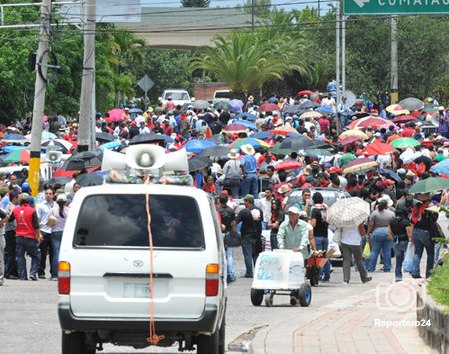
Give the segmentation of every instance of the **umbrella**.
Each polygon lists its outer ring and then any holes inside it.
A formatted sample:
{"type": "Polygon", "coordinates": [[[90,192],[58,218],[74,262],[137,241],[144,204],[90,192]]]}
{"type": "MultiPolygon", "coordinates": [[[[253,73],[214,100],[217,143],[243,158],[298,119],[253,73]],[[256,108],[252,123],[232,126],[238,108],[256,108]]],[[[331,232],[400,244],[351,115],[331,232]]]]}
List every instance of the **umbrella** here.
{"type": "Polygon", "coordinates": [[[253,114],[248,112],[244,112],[235,116],[236,119],[245,119],[249,121],[254,121],[258,118],[253,114]]]}
{"type": "Polygon", "coordinates": [[[289,149],[292,151],[296,151],[303,150],[307,148],[317,148],[325,146],[327,144],[320,141],[312,140],[302,135],[298,135],[296,136],[288,137],[280,144],[280,148],[285,149],[289,149]]]}
{"type": "Polygon", "coordinates": [[[124,112],[123,109],[117,108],[115,108],[109,111],[108,110],[109,118],[104,119],[109,122],[118,122],[121,118],[124,112]]]}
{"type": "Polygon", "coordinates": [[[49,186],[54,187],[57,185],[63,186],[64,185],[69,182],[70,182],[71,178],[66,176],[62,176],[60,177],[53,177],[45,182],[44,184],[49,186]]]}
{"type": "Polygon", "coordinates": [[[293,151],[297,151],[297,150],[289,148],[285,148],[285,149],[280,147],[281,145],[281,143],[276,143],[273,147],[271,151],[274,154],[281,154],[286,155],[293,151]]]}
{"type": "Polygon", "coordinates": [[[9,153],[13,151],[18,150],[28,149],[30,147],[26,146],[16,146],[12,145],[10,146],[6,146],[2,147],[2,152],[5,154],[9,153]]]}
{"type": "Polygon", "coordinates": [[[396,181],[398,182],[402,181],[402,179],[395,171],[387,169],[379,169],[378,171],[380,174],[387,175],[392,178],[396,181]]]}
{"type": "Polygon", "coordinates": [[[210,103],[208,101],[204,100],[195,100],[192,105],[194,107],[192,108],[201,109],[208,109],[206,108],[210,107],[210,103]]]}
{"type": "Polygon", "coordinates": [[[258,132],[257,132],[251,135],[252,138],[259,139],[263,140],[268,138],[272,136],[272,134],[268,132],[262,131],[258,132]]]}
{"type": "Polygon", "coordinates": [[[378,167],[379,164],[375,161],[370,159],[371,158],[360,158],[355,160],[348,163],[343,171],[344,174],[349,173],[353,173],[360,172],[366,170],[372,169],[378,167]]]}
{"type": "Polygon", "coordinates": [[[212,165],[213,161],[208,158],[204,156],[194,156],[188,160],[189,172],[191,172],[205,168],[211,165],[212,165]]]}
{"type": "MultiPolygon", "coordinates": [[[[49,140],[50,139],[54,139],[58,138],[58,136],[51,132],[44,130],[42,132],[41,141],[49,140]]],[[[31,140],[31,134],[25,137],[28,138],[28,136],[31,140]]]]}
{"type": "Polygon", "coordinates": [[[397,150],[395,148],[391,146],[391,145],[376,141],[376,142],[370,144],[363,149],[363,154],[367,156],[382,155],[390,153],[397,150]]]}
{"type": "Polygon", "coordinates": [[[365,140],[365,139],[369,139],[368,135],[367,135],[363,132],[360,130],[346,130],[348,131],[344,131],[339,137],[339,139],[343,139],[350,136],[357,136],[365,140]]]}
{"type": "Polygon", "coordinates": [[[248,130],[248,128],[244,125],[240,124],[236,124],[232,123],[234,124],[229,124],[223,127],[222,132],[232,134],[232,133],[236,133],[247,132],[248,130]]]}
{"type": "Polygon", "coordinates": [[[26,137],[20,134],[14,133],[10,134],[6,134],[5,136],[5,140],[9,141],[16,140],[26,140],[26,137]]]}
{"type": "Polygon", "coordinates": [[[199,153],[206,149],[211,147],[216,146],[216,143],[210,140],[204,139],[199,140],[197,139],[193,139],[191,140],[190,140],[186,143],[185,148],[187,152],[195,153],[199,153]]]}
{"type": "Polygon", "coordinates": [[[238,149],[243,145],[249,144],[253,146],[255,148],[260,148],[260,147],[264,148],[268,148],[271,146],[262,140],[253,138],[248,138],[238,139],[228,146],[233,149],[238,149]]]}
{"type": "Polygon", "coordinates": [[[304,96],[305,95],[309,95],[313,93],[313,91],[309,90],[304,90],[300,91],[297,93],[298,97],[304,96]]]}
{"type": "Polygon", "coordinates": [[[396,148],[403,148],[414,147],[420,145],[420,142],[412,138],[404,137],[402,138],[398,138],[392,141],[390,144],[391,145],[396,148]]]}
{"type": "Polygon", "coordinates": [[[299,134],[297,130],[295,128],[288,126],[281,126],[272,130],[272,134],[277,135],[286,135],[291,133],[295,134],[299,134]]]}
{"type": "Polygon", "coordinates": [[[400,115],[393,119],[392,122],[397,123],[404,123],[416,120],[417,118],[411,115],[400,115]]]}
{"type": "Polygon", "coordinates": [[[365,220],[370,214],[370,204],[358,197],[353,197],[349,198],[343,198],[336,201],[327,211],[327,217],[326,221],[330,224],[334,226],[339,228],[346,227],[353,227],[362,224],[365,220]]]}
{"type": "Polygon", "coordinates": [[[431,170],[439,174],[440,175],[445,174],[449,175],[449,159],[446,159],[438,163],[431,167],[431,170]]]}
{"type": "Polygon", "coordinates": [[[322,114],[316,111],[308,111],[302,114],[301,114],[300,118],[303,119],[317,119],[322,117],[322,114]]]}
{"type": "Polygon", "coordinates": [[[410,187],[409,192],[413,194],[422,193],[426,193],[447,189],[449,189],[449,179],[438,177],[428,177],[430,178],[423,179],[417,182],[413,185],[410,187]]]}
{"type": "Polygon", "coordinates": [[[257,129],[256,125],[252,122],[245,120],[236,120],[231,124],[239,124],[244,126],[251,130],[255,130],[257,129]]]}
{"type": "Polygon", "coordinates": [[[361,140],[363,139],[359,136],[355,135],[351,136],[348,136],[338,141],[343,145],[348,145],[356,142],[361,140]]]}
{"type": "MultiPolygon", "coordinates": [[[[76,171],[77,173],[77,170],[67,170],[61,167],[53,174],[53,177],[67,177],[71,178],[76,171]]],[[[88,168],[87,171],[89,173],[99,170],[101,166],[93,166],[95,167],[88,168]]]]}
{"type": "Polygon", "coordinates": [[[303,103],[300,106],[300,108],[304,109],[315,108],[319,107],[320,105],[317,103],[313,101],[307,101],[303,103]]]}
{"type": "Polygon", "coordinates": [[[334,155],[329,151],[324,149],[309,149],[305,151],[305,155],[310,156],[330,156],[334,155]]]}
{"type": "Polygon", "coordinates": [[[54,146],[55,147],[59,147],[61,148],[57,150],[61,150],[65,153],[66,153],[72,148],[73,144],[70,142],[66,140],[62,139],[48,139],[50,140],[46,140],[41,143],[41,147],[44,147],[48,149],[46,150],[50,150],[52,149],[48,147],[54,146]]]}
{"type": "Polygon", "coordinates": [[[387,120],[382,119],[382,118],[370,116],[368,116],[354,121],[349,124],[348,127],[350,129],[363,129],[371,127],[374,128],[387,127],[394,124],[387,120]]]}
{"type": "Polygon", "coordinates": [[[115,140],[114,136],[110,134],[103,132],[97,132],[96,135],[96,140],[100,142],[110,142],[115,140]]]}
{"type": "Polygon", "coordinates": [[[319,113],[327,115],[328,114],[333,112],[333,111],[332,107],[324,106],[320,106],[316,108],[315,111],[319,112],[319,113]]]}
{"type": "Polygon", "coordinates": [[[220,157],[225,156],[229,153],[231,149],[227,146],[220,145],[216,145],[205,149],[198,155],[205,156],[211,156],[220,157]]]}
{"type": "Polygon", "coordinates": [[[386,111],[397,116],[398,115],[405,114],[409,114],[410,112],[399,105],[397,104],[393,104],[386,107],[386,111]]]}
{"type": "Polygon", "coordinates": [[[274,169],[277,171],[282,170],[286,171],[287,170],[297,169],[303,166],[303,164],[293,160],[285,160],[287,161],[282,161],[278,163],[274,166],[274,169]]]}
{"type": "Polygon", "coordinates": [[[85,169],[89,169],[93,167],[97,167],[101,165],[102,161],[102,154],[92,152],[88,151],[84,151],[75,155],[73,155],[66,160],[62,166],[61,169],[68,171],[73,171],[85,169]]]}
{"type": "Polygon", "coordinates": [[[276,111],[280,111],[280,107],[276,104],[272,103],[263,103],[258,109],[259,112],[264,112],[271,111],[269,112],[276,111]]]}
{"type": "Polygon", "coordinates": [[[119,141],[113,141],[104,144],[99,147],[100,151],[109,150],[111,150],[117,147],[122,146],[122,143],[119,141]]]}
{"type": "Polygon", "coordinates": [[[137,144],[146,143],[157,142],[157,141],[161,142],[165,141],[164,137],[161,135],[157,134],[150,132],[152,133],[147,133],[139,134],[135,136],[130,140],[129,145],[133,145],[137,144]]]}
{"type": "Polygon", "coordinates": [[[352,119],[358,119],[363,118],[371,115],[369,114],[371,113],[363,112],[355,112],[350,115],[351,120],[352,119]]]}
{"type": "Polygon", "coordinates": [[[242,112],[242,108],[244,104],[241,100],[235,99],[233,99],[228,102],[231,106],[232,107],[230,110],[231,112],[238,113],[242,112]]]}
{"type": "Polygon", "coordinates": [[[134,107],[134,108],[129,109],[129,113],[132,119],[135,119],[138,115],[143,113],[143,111],[141,109],[137,108],[134,107]]]}
{"type": "Polygon", "coordinates": [[[410,98],[406,98],[400,101],[399,104],[402,108],[410,111],[417,110],[422,110],[420,109],[424,108],[424,102],[418,99],[413,97],[408,97],[410,98]]]}
{"type": "Polygon", "coordinates": [[[305,110],[299,107],[301,106],[298,105],[290,105],[285,109],[285,113],[288,114],[296,114],[296,115],[304,112],[305,110]]]}
{"type": "Polygon", "coordinates": [[[96,173],[83,173],[85,174],[81,174],[78,178],[78,183],[79,183],[81,187],[86,187],[91,186],[102,185],[104,182],[104,177],[96,173]]]}
{"type": "Polygon", "coordinates": [[[229,110],[233,107],[228,103],[230,102],[224,101],[219,101],[215,103],[214,106],[217,109],[225,110],[229,110]]]}
{"type": "Polygon", "coordinates": [[[15,150],[6,155],[2,162],[10,163],[11,162],[20,162],[29,163],[30,159],[30,150],[26,149],[23,149],[19,150],[15,150]]]}

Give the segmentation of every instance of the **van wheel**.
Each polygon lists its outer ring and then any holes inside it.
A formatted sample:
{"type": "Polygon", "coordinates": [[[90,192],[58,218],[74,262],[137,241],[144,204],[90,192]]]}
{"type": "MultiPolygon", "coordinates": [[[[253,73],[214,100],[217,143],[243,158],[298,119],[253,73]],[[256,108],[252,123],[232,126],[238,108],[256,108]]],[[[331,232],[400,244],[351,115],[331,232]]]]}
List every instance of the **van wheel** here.
{"type": "Polygon", "coordinates": [[[312,292],[310,284],[308,282],[304,282],[299,289],[299,293],[298,298],[299,296],[299,302],[302,307],[308,307],[310,304],[312,296],[312,292]]]}
{"type": "Polygon", "coordinates": [[[219,335],[220,329],[210,336],[208,336],[202,335],[198,336],[197,345],[197,354],[219,354],[219,335]]]}
{"type": "Polygon", "coordinates": [[[251,296],[251,301],[254,306],[260,306],[263,300],[264,295],[264,291],[262,290],[255,289],[251,289],[250,298],[251,296]]]}
{"type": "Polygon", "coordinates": [[[85,334],[81,332],[65,333],[63,330],[62,335],[62,354],[94,354],[96,351],[95,346],[86,346],[85,334]]]}
{"type": "Polygon", "coordinates": [[[219,332],[219,344],[218,353],[220,354],[224,354],[226,350],[225,345],[226,347],[225,338],[225,317],[223,317],[223,319],[219,332]]]}

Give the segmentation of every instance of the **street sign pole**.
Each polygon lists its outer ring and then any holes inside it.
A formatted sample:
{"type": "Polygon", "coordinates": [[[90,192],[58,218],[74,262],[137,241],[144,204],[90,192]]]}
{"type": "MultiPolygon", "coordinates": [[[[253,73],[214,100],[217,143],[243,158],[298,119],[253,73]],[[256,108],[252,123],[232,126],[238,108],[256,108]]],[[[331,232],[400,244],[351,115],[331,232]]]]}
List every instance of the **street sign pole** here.
{"type": "Polygon", "coordinates": [[[145,76],[140,79],[142,80],[139,80],[138,85],[144,92],[144,107],[145,111],[147,110],[148,102],[147,92],[154,86],[154,82],[147,76],[149,75],[145,75],[145,76]]]}
{"type": "Polygon", "coordinates": [[[398,51],[397,46],[398,48],[397,37],[397,17],[392,15],[391,20],[391,91],[390,95],[391,99],[391,104],[398,103],[398,91],[399,87],[398,86],[398,51]]]}

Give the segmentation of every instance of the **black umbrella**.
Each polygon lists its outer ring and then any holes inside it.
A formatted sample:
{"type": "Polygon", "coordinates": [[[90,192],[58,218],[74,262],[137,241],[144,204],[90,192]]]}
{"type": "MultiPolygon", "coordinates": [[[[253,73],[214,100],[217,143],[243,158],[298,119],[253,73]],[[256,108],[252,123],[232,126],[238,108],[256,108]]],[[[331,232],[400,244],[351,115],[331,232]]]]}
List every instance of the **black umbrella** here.
{"type": "Polygon", "coordinates": [[[138,144],[156,142],[164,142],[165,140],[163,136],[150,132],[152,133],[149,133],[139,134],[135,136],[130,140],[129,145],[133,145],[138,144]]]}
{"type": "Polygon", "coordinates": [[[66,160],[61,168],[67,171],[70,171],[86,169],[86,170],[93,167],[100,166],[102,162],[102,153],[97,153],[88,151],[84,151],[75,155],[73,155],[68,159],[66,160]]]}
{"type": "Polygon", "coordinates": [[[204,100],[195,100],[192,105],[194,107],[192,108],[201,109],[205,109],[209,107],[210,107],[210,103],[208,101],[204,100]]]}
{"type": "Polygon", "coordinates": [[[81,174],[78,178],[78,183],[79,183],[81,187],[94,186],[98,185],[102,185],[104,181],[103,177],[101,175],[94,173],[83,173],[85,174],[81,174]]]}
{"type": "Polygon", "coordinates": [[[97,132],[96,135],[96,140],[102,142],[111,142],[115,140],[114,136],[110,134],[103,132],[97,132]]]}
{"type": "Polygon", "coordinates": [[[302,109],[304,109],[315,108],[320,106],[319,104],[313,101],[307,101],[302,104],[298,106],[302,109]]]}
{"type": "Polygon", "coordinates": [[[357,119],[365,117],[370,116],[370,114],[366,112],[356,112],[350,115],[351,119],[357,119]]]}
{"type": "Polygon", "coordinates": [[[289,149],[295,151],[303,150],[307,148],[318,148],[326,146],[327,144],[323,142],[314,140],[311,140],[306,137],[302,135],[297,135],[299,136],[294,136],[288,137],[280,144],[280,148],[283,149],[289,149]]]}
{"type": "Polygon", "coordinates": [[[202,151],[199,155],[204,156],[214,156],[218,157],[225,156],[230,152],[230,148],[226,146],[216,145],[217,146],[213,146],[202,151]]]}
{"type": "Polygon", "coordinates": [[[70,177],[62,176],[60,177],[54,177],[45,182],[44,184],[54,187],[57,185],[64,185],[70,181],[71,179],[70,177]]]}
{"type": "Polygon", "coordinates": [[[215,103],[214,106],[217,109],[228,110],[232,108],[232,106],[226,101],[219,101],[215,103]]]}
{"type": "Polygon", "coordinates": [[[190,158],[188,161],[189,168],[189,172],[190,172],[202,169],[212,165],[213,161],[208,158],[204,156],[197,156],[190,158]]]}

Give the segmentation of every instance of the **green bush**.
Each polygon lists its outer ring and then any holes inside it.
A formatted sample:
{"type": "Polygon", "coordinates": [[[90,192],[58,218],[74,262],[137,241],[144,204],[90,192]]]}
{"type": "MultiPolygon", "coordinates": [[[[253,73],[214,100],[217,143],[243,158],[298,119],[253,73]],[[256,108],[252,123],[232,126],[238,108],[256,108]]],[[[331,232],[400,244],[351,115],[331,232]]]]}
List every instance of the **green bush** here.
{"type": "MultiPolygon", "coordinates": [[[[428,284],[427,288],[428,292],[433,299],[438,303],[449,307],[449,262],[446,257],[443,265],[435,267],[432,271],[432,275],[428,284]]],[[[449,308],[445,310],[445,313],[449,313],[449,308]]]]}

